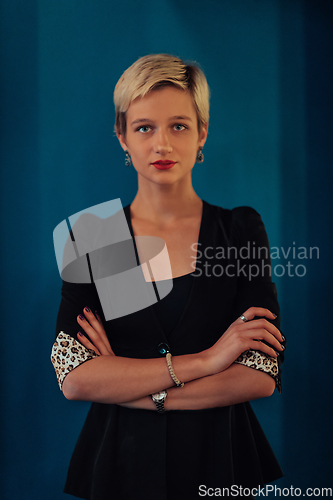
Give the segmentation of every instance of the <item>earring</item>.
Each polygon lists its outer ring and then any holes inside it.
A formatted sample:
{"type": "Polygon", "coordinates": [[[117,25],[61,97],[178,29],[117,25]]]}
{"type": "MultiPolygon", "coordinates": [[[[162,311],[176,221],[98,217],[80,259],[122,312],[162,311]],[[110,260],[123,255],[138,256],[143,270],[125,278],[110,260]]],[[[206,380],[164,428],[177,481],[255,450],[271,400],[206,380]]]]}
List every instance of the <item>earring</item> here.
{"type": "Polygon", "coordinates": [[[197,151],[196,162],[199,163],[203,163],[204,159],[204,156],[202,152],[202,148],[201,148],[197,151]]]}
{"type": "Polygon", "coordinates": [[[131,166],[132,163],[131,158],[127,150],[125,152],[125,166],[127,167],[131,166]]]}

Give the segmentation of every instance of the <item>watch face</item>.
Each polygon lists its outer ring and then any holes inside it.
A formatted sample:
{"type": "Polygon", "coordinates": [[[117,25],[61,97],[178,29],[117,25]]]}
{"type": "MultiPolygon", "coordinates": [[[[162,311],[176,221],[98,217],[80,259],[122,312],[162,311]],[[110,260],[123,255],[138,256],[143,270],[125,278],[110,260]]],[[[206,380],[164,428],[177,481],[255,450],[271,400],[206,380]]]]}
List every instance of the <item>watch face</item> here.
{"type": "Polygon", "coordinates": [[[155,401],[164,401],[167,395],[167,392],[166,391],[162,391],[160,392],[152,395],[152,397],[153,397],[155,401]]]}

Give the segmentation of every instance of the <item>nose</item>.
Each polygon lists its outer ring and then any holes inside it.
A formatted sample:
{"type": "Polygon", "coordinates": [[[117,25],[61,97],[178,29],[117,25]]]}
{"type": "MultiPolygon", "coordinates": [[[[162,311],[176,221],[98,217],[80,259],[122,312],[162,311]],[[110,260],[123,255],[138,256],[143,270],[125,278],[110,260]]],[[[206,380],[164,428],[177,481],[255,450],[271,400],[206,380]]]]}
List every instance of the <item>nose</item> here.
{"type": "Polygon", "coordinates": [[[170,139],[167,132],[161,129],[155,132],[154,150],[157,154],[158,153],[163,156],[168,154],[173,151],[170,141],[170,139]]]}

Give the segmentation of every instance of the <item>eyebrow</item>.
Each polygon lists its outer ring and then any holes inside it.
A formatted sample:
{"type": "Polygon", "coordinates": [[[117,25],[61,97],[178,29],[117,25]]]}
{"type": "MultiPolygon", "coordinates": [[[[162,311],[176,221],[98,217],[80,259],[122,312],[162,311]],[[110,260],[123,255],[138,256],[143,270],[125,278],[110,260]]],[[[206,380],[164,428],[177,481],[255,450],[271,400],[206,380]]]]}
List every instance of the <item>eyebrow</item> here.
{"type": "MultiPolygon", "coordinates": [[[[176,120],[174,119],[181,120],[187,120],[192,122],[192,119],[189,117],[184,115],[182,116],[176,116],[170,117],[170,120],[176,120]]],[[[132,122],[131,125],[134,125],[138,123],[150,122],[154,120],[143,118],[141,119],[137,119],[132,122]]]]}
{"type": "Polygon", "coordinates": [[[192,119],[189,117],[184,115],[182,116],[174,116],[170,119],[174,119],[187,120],[192,122],[192,119]]]}

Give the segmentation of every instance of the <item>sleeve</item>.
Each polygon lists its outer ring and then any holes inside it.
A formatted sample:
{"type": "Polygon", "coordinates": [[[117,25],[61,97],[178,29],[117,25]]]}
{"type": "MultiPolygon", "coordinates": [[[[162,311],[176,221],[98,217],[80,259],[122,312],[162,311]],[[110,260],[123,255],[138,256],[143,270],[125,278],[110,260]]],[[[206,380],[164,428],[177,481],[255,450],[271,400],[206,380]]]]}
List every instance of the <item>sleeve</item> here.
{"type": "Polygon", "coordinates": [[[76,337],[79,330],[79,326],[76,319],[79,314],[82,314],[84,307],[88,307],[93,311],[97,311],[102,318],[102,312],[96,289],[93,284],[76,284],[63,281],[61,293],[62,297],[58,314],[56,329],[56,338],[52,348],[51,357],[51,361],[54,367],[60,389],[62,390],[63,382],[68,373],[81,364],[97,356],[93,350],[88,349],[79,342],[76,337]]]}
{"type": "MultiPolygon", "coordinates": [[[[276,286],[272,281],[272,273],[269,244],[265,228],[260,215],[253,209],[249,207],[239,207],[233,210],[232,239],[237,249],[237,282],[236,317],[241,315],[249,308],[253,306],[266,308],[278,316],[275,321],[269,321],[280,330],[280,310],[278,302],[276,286]]],[[[284,360],[284,351],[279,354],[278,358],[274,358],[260,351],[248,350],[241,354],[235,362],[267,373],[274,378],[277,388],[281,394],[281,367],[284,360]]]]}

